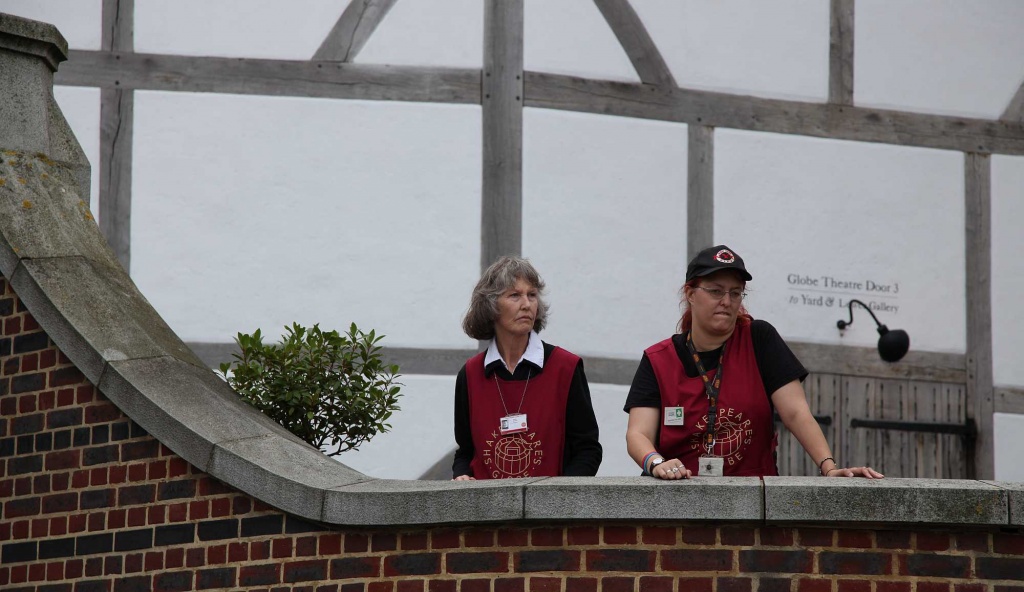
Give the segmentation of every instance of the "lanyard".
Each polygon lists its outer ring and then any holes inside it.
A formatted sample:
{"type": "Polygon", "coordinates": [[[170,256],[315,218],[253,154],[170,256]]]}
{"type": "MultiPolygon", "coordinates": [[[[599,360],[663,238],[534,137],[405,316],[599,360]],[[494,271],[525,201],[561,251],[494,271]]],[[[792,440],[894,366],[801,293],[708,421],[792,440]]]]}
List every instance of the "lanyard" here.
{"type": "Polygon", "coordinates": [[[717,415],[717,404],[724,368],[724,359],[727,343],[723,344],[716,374],[713,382],[709,377],[693,344],[692,331],[687,333],[686,346],[693,359],[697,369],[702,379],[709,402],[709,407],[704,438],[704,446],[710,456],[715,440],[715,431],[717,415]]]}
{"type": "MultiPolygon", "coordinates": [[[[508,409],[505,403],[503,395],[495,371],[493,377],[498,391],[499,397],[502,403],[505,414],[507,417],[509,414],[508,409]]],[[[528,368],[528,375],[519,406],[516,411],[517,414],[521,413],[522,406],[524,402],[532,372],[531,373],[528,368]]]]}

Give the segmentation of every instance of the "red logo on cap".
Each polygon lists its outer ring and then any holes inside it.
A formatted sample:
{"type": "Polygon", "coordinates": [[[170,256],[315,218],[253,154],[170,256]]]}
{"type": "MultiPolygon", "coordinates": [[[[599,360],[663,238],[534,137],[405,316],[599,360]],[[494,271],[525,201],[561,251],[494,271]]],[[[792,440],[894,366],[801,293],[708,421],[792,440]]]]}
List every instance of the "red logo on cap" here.
{"type": "Polygon", "coordinates": [[[735,256],[730,250],[724,249],[715,254],[715,259],[722,263],[731,264],[735,262],[735,256]]]}

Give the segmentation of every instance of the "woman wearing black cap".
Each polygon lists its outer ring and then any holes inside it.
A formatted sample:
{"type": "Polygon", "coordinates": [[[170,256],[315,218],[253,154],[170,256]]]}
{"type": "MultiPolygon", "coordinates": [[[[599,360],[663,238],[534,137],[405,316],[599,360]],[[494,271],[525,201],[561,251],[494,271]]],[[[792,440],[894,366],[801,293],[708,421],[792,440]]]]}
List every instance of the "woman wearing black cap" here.
{"type": "Polygon", "coordinates": [[[646,349],[630,388],[625,407],[628,413],[627,450],[645,473],[661,479],[682,479],[694,475],[761,476],[778,474],[775,459],[776,438],[773,416],[774,410],[817,464],[823,476],[860,476],[880,479],[883,475],[868,467],[841,468],[832,457],[827,441],[809,409],[801,383],[808,373],[770,323],[752,318],[742,305],[746,283],[752,279],[739,256],[723,244],[701,251],[689,264],[681,293],[686,307],[677,334],[646,349]]]}

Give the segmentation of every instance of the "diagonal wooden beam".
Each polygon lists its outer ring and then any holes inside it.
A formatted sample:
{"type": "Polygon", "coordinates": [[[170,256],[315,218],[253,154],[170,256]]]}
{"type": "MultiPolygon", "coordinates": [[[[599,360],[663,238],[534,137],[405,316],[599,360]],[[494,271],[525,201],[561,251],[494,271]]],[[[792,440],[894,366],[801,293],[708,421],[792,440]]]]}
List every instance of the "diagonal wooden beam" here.
{"type": "Polygon", "coordinates": [[[676,83],[666,63],[642,22],[628,0],[593,0],[599,9],[632,63],[635,70],[643,83],[664,86],[675,87],[676,83]]]}
{"type": "Polygon", "coordinates": [[[352,0],[341,15],[312,58],[315,61],[329,61],[352,62],[397,0],[352,0]]]}
{"type": "Polygon", "coordinates": [[[1000,118],[1001,121],[1024,124],[1024,83],[1022,83],[1000,118]]]}
{"type": "MultiPolygon", "coordinates": [[[[102,88],[100,95],[100,137],[98,221],[101,230],[125,270],[130,270],[130,254],[131,200],[134,93],[131,89],[120,88],[102,88]]],[[[103,49],[109,52],[133,52],[134,0],[102,0],[102,29],[101,42],[103,49]]]]}
{"type": "Polygon", "coordinates": [[[829,103],[852,105],[854,93],[854,10],[855,0],[831,0],[830,17],[829,95],[829,103]]]}

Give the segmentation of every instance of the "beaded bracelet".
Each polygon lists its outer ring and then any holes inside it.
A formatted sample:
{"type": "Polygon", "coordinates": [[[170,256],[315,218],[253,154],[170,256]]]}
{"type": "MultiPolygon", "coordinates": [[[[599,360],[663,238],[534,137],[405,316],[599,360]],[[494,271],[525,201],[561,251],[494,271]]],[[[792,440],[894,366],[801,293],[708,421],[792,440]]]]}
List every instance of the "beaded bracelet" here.
{"type": "MultiPolygon", "coordinates": [[[[819,468],[819,474],[822,476],[827,476],[827,473],[823,472],[823,463],[829,460],[832,460],[834,464],[838,465],[838,463],[836,463],[835,459],[831,457],[826,457],[818,464],[819,468]]],[[[839,467],[835,467],[833,468],[837,468],[839,467]]]]}

